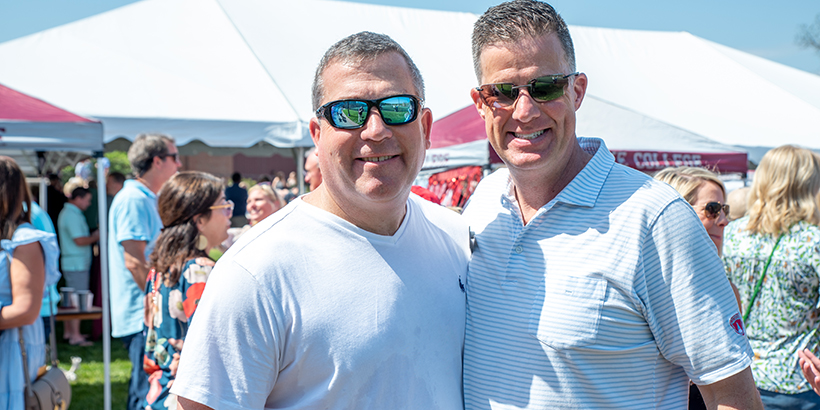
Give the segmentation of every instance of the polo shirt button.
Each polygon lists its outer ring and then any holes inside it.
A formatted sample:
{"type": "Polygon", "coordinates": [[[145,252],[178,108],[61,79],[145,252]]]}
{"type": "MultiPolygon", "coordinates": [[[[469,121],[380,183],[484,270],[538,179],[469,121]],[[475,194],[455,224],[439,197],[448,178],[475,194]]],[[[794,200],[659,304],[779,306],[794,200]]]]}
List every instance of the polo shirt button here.
{"type": "Polygon", "coordinates": [[[515,251],[517,254],[521,254],[523,251],[523,247],[520,245],[519,245],[515,247],[515,251]]]}

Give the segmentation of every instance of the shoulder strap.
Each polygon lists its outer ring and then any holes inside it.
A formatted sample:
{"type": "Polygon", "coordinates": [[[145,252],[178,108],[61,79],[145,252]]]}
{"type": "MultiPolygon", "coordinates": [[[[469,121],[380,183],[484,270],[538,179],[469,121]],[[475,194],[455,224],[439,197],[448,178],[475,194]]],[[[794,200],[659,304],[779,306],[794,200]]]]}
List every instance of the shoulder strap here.
{"type": "Polygon", "coordinates": [[[783,235],[781,234],[777,239],[764,267],[764,269],[754,288],[752,296],[748,303],[748,306],[746,312],[743,317],[743,322],[745,327],[757,297],[761,289],[774,253],[783,235]]]}

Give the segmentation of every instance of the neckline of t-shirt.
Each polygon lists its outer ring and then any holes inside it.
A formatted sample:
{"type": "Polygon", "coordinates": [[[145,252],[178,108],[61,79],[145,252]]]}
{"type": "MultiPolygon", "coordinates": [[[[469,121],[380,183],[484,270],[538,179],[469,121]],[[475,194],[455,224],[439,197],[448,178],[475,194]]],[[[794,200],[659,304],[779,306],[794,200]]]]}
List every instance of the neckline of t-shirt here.
{"type": "Polygon", "coordinates": [[[406,213],[404,218],[397,231],[392,235],[382,235],[371,232],[361,228],[346,220],[330,212],[304,201],[301,196],[293,200],[298,201],[297,205],[304,207],[305,211],[314,217],[331,223],[359,235],[372,242],[394,245],[400,240],[406,230],[413,213],[413,206],[409,205],[413,202],[409,198],[405,205],[406,209],[406,213]]]}

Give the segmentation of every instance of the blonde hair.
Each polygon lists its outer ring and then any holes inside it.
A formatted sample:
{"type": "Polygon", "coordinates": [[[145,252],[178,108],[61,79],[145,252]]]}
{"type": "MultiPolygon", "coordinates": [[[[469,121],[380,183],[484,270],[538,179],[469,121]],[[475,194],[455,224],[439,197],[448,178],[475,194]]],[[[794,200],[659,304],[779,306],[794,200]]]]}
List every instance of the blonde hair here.
{"type": "Polygon", "coordinates": [[[258,183],[252,187],[248,190],[248,194],[249,194],[257,190],[260,190],[269,202],[278,206],[281,208],[285,205],[284,201],[275,189],[272,188],[271,184],[267,183],[258,183]]]}
{"type": "Polygon", "coordinates": [[[705,182],[713,182],[720,188],[725,198],[726,192],[723,182],[719,178],[717,174],[704,168],[681,166],[683,167],[672,167],[666,168],[656,173],[653,177],[657,180],[668,184],[678,191],[678,192],[690,205],[694,205],[694,201],[698,190],[705,182]]]}
{"type": "Polygon", "coordinates": [[[796,222],[805,221],[815,225],[820,225],[820,209],[818,209],[818,191],[820,191],[820,156],[806,149],[790,145],[785,145],[768,151],[762,159],[756,171],[748,200],[749,218],[747,229],[757,234],[777,234],[785,232],[796,222]]]}

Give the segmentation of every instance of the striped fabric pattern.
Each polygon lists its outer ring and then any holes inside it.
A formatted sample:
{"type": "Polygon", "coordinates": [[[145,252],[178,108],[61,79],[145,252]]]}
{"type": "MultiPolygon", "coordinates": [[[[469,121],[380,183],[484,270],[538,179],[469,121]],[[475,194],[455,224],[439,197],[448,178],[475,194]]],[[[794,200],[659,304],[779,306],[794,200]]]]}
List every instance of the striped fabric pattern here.
{"type": "Polygon", "coordinates": [[[596,154],[580,174],[552,201],[540,209],[524,227],[506,168],[484,179],[463,212],[476,235],[477,244],[465,284],[468,300],[464,363],[465,409],[685,409],[688,401],[688,379],[706,385],[740,372],[751,364],[751,351],[745,337],[730,326],[738,308],[716,251],[693,210],[672,188],[618,164],[600,139],[578,138],[584,150],[596,154]]]}

